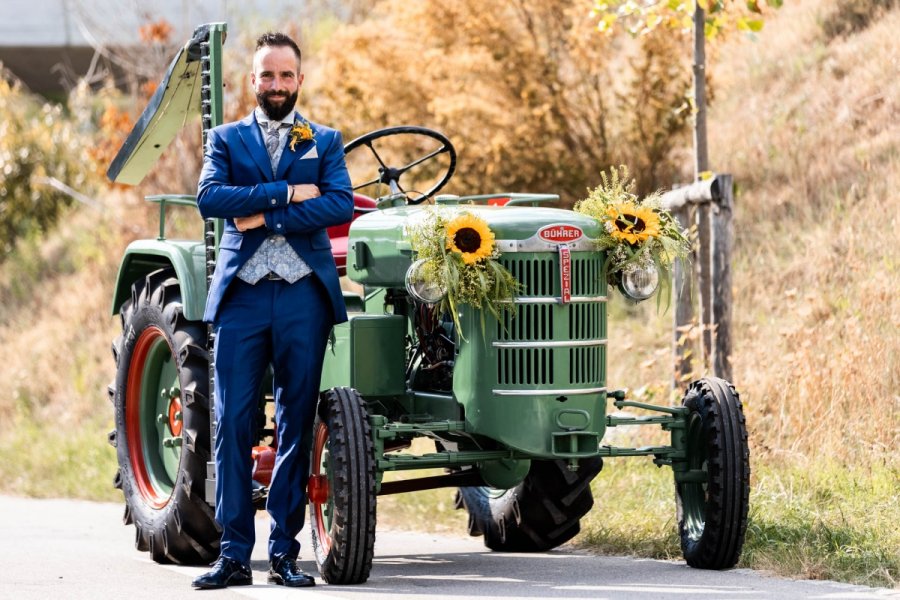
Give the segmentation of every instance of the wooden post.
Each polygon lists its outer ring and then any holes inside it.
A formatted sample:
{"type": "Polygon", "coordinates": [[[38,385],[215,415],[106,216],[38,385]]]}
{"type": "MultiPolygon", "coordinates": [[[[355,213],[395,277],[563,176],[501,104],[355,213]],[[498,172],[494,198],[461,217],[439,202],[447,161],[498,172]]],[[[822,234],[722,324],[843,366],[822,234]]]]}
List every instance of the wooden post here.
{"type": "Polygon", "coordinates": [[[714,284],[712,297],[713,301],[714,344],[712,362],[712,371],[715,376],[731,381],[732,377],[731,365],[732,339],[731,335],[732,297],[731,259],[733,240],[733,176],[729,174],[718,175],[720,195],[718,202],[713,204],[712,233],[712,280],[714,284]]]}
{"type": "MultiPolygon", "coordinates": [[[[694,324],[695,316],[692,300],[692,263],[678,259],[672,266],[672,284],[675,307],[674,312],[673,345],[673,389],[679,389],[692,374],[692,361],[695,351],[695,346],[691,337],[691,330],[694,324]]],[[[687,203],[678,208],[672,209],[672,213],[681,228],[686,229],[690,221],[690,207],[687,203]]]]}
{"type": "Polygon", "coordinates": [[[693,19],[694,24],[693,31],[694,52],[693,69],[695,124],[694,131],[695,153],[695,171],[696,179],[699,179],[700,174],[709,170],[709,164],[707,134],[705,86],[705,16],[704,11],[697,3],[693,19]]]}
{"type": "MultiPolygon", "coordinates": [[[[677,188],[662,195],[661,206],[672,213],[682,227],[689,222],[691,210],[707,210],[711,218],[708,233],[708,246],[709,288],[697,290],[699,294],[705,295],[710,311],[709,321],[700,324],[705,328],[701,332],[709,336],[709,345],[704,356],[708,362],[702,365],[702,372],[731,380],[731,305],[732,301],[730,264],[733,241],[733,175],[720,174],[677,188]]],[[[686,269],[677,261],[672,272],[675,307],[673,344],[674,380],[676,389],[692,373],[695,366],[696,346],[687,336],[695,324],[692,300],[691,269],[686,269]]]]}
{"type": "MultiPolygon", "coordinates": [[[[711,249],[711,205],[707,203],[697,205],[696,216],[698,240],[695,263],[697,288],[699,301],[701,342],[700,347],[701,371],[706,373],[712,370],[712,347],[713,297],[711,271],[712,254],[711,249]]],[[[697,2],[693,18],[693,31],[694,53],[693,65],[694,105],[695,181],[699,181],[703,173],[709,171],[709,164],[707,135],[705,85],[705,12],[697,2]]]]}

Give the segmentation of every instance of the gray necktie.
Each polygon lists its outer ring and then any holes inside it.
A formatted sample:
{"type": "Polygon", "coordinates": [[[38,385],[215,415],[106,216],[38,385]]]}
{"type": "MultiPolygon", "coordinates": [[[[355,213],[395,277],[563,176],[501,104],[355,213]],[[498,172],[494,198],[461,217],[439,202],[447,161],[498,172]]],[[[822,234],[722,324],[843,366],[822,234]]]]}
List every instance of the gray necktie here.
{"type": "Polygon", "coordinates": [[[276,157],[280,158],[278,151],[279,143],[279,132],[282,125],[286,125],[280,122],[270,121],[269,120],[265,143],[269,155],[273,173],[276,171],[277,165],[276,157]]]}

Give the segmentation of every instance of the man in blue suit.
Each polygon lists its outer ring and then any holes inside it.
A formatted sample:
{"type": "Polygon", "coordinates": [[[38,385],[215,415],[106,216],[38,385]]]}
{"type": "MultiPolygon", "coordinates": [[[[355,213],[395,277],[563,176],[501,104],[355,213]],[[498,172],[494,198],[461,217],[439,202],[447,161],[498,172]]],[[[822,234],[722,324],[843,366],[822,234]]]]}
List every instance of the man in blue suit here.
{"type": "Polygon", "coordinates": [[[333,325],[348,319],[326,228],[349,221],[354,206],[340,132],[305,120],[293,110],[303,81],[300,49],[287,35],[269,32],[258,39],[250,79],[259,106],[243,120],[211,129],[198,189],[198,205],[203,217],[226,219],[217,264],[210,287],[204,319],[215,326],[216,518],[222,529],[220,556],[211,571],[194,580],[193,587],[209,589],[253,584],[249,563],[254,541],[254,510],[251,499],[251,449],[255,440],[259,389],[268,364],[273,365],[277,454],[266,506],[272,520],[267,552],[270,560],[269,582],[294,587],[315,585],[314,579],[296,566],[300,545],[295,539],[303,526],[309,468],[309,445],[327,337],[333,325]]]}

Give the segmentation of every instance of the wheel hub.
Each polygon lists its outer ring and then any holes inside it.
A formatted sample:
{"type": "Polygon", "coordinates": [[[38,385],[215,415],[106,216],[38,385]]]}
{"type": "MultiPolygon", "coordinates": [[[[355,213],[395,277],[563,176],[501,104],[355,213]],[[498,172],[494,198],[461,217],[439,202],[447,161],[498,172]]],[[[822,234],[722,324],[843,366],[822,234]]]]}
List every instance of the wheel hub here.
{"type": "Polygon", "coordinates": [[[180,393],[178,390],[174,390],[170,395],[167,418],[170,433],[174,436],[180,436],[183,428],[182,413],[182,405],[180,399],[180,393]]]}

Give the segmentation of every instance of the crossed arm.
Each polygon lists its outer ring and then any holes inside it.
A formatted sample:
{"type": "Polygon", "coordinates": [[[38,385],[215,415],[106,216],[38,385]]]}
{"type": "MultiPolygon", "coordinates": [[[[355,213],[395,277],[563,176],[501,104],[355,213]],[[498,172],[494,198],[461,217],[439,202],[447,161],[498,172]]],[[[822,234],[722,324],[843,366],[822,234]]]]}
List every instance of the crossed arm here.
{"type": "MultiPolygon", "coordinates": [[[[299,203],[309,199],[316,198],[322,196],[317,185],[313,184],[297,184],[293,185],[288,185],[288,196],[289,202],[299,203]]],[[[265,217],[264,213],[260,212],[246,217],[237,217],[233,218],[235,226],[239,231],[243,232],[247,230],[266,226],[265,217]]]]}

